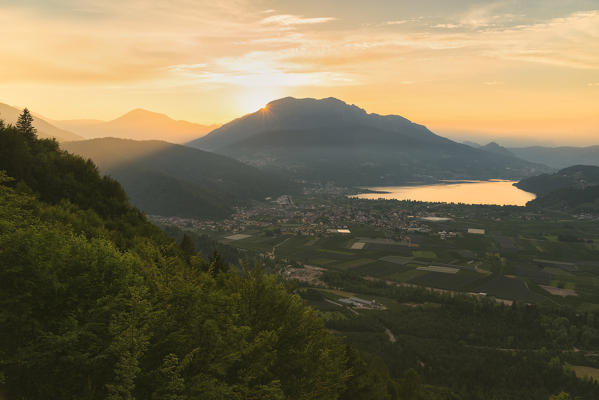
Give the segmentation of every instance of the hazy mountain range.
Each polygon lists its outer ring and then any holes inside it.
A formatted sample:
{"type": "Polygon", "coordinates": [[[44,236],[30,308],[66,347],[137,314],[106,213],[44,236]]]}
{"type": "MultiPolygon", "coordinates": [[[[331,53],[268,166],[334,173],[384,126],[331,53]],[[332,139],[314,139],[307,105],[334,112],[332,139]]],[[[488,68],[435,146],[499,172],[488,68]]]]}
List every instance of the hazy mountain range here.
{"type": "Polygon", "coordinates": [[[173,119],[164,114],[157,113],[141,109],[135,109],[111,121],[87,120],[75,120],[53,121],[57,126],[74,131],[86,138],[93,138],[110,137],[139,140],[162,140],[173,143],[184,143],[202,136],[219,126],[217,125],[202,125],[173,119]]]}
{"type": "MultiPolygon", "coordinates": [[[[48,122],[37,115],[33,114],[34,120],[33,125],[37,128],[39,137],[44,138],[55,138],[59,141],[70,141],[83,139],[82,137],[68,130],[60,128],[48,122]]],[[[22,113],[22,109],[4,104],[0,102],[0,119],[4,120],[6,124],[16,124],[19,115],[22,113]]]]}
{"type": "Polygon", "coordinates": [[[504,147],[495,142],[491,142],[484,146],[471,141],[462,142],[469,146],[491,152],[514,156],[531,162],[543,164],[556,169],[561,169],[578,164],[599,166],[599,145],[582,147],[566,146],[555,147],[543,146],[515,147],[504,147]]]}
{"type": "MultiPolygon", "coordinates": [[[[222,217],[230,213],[235,205],[295,190],[289,179],[316,181],[333,181],[346,186],[388,185],[433,182],[443,179],[481,179],[496,178],[519,179],[544,173],[575,164],[599,165],[599,146],[585,147],[544,147],[506,148],[495,142],[483,146],[473,142],[461,144],[435,134],[423,126],[412,122],[400,116],[371,114],[354,105],[349,105],[337,99],[297,99],[288,97],[271,102],[263,109],[232,121],[219,128],[175,120],[163,114],[137,109],[111,121],[87,120],[52,121],[34,114],[39,137],[53,137],[62,142],[65,149],[93,159],[102,169],[122,182],[133,202],[148,213],[167,215],[222,217]],[[84,136],[113,138],[77,142],[84,136]],[[186,142],[188,147],[171,145],[165,142],[186,142]],[[134,138],[142,141],[120,140],[116,138],[134,138]],[[158,138],[165,141],[145,141],[158,138]],[[221,154],[216,155],[199,149],[221,154]]],[[[22,110],[0,103],[0,118],[14,124],[22,110]]]]}
{"type": "Polygon", "coordinates": [[[113,138],[104,138],[64,143],[60,147],[70,152],[93,160],[103,172],[112,176],[122,184],[130,198],[131,202],[149,214],[189,217],[224,217],[231,213],[235,205],[244,205],[253,200],[262,200],[266,197],[293,192],[293,187],[284,179],[273,173],[265,172],[220,155],[162,141],[137,141],[113,138]]]}
{"type": "Polygon", "coordinates": [[[509,148],[508,150],[516,156],[529,161],[542,163],[556,169],[566,168],[566,167],[579,164],[599,166],[599,145],[594,146],[582,147],[545,147],[539,146],[520,148],[509,148]]]}
{"type": "MultiPolygon", "coordinates": [[[[283,167],[292,171],[300,171],[314,156],[339,161],[336,153],[346,151],[370,171],[367,175],[371,177],[380,173],[375,183],[410,180],[427,180],[441,170],[443,177],[456,176],[463,172],[472,173],[462,163],[482,169],[475,174],[480,177],[520,177],[537,174],[540,163],[555,170],[578,164],[599,165],[599,146],[578,147],[568,146],[556,147],[542,146],[520,147],[506,147],[494,142],[484,145],[469,140],[462,144],[473,149],[521,160],[508,162],[497,158],[480,161],[481,153],[466,150],[457,143],[434,134],[424,127],[399,116],[385,116],[369,114],[357,107],[333,98],[320,100],[285,98],[271,102],[267,108],[232,121],[224,125],[204,125],[173,119],[166,115],[141,109],[135,109],[111,121],[90,119],[80,120],[54,120],[40,116],[33,111],[35,125],[41,138],[54,138],[62,142],[104,137],[112,137],[139,140],[163,140],[230,155],[245,162],[259,166],[283,167]],[[392,153],[403,159],[398,162],[402,168],[397,168],[397,162],[387,162],[392,153]],[[299,149],[295,155],[287,154],[296,143],[299,149]],[[428,144],[430,151],[411,151],[428,144]],[[434,146],[440,146],[444,149],[435,160],[434,153],[441,149],[434,146]],[[390,175],[384,165],[397,169],[390,175]],[[307,150],[307,147],[321,146],[329,148],[307,150]],[[385,147],[377,154],[371,152],[379,146],[385,147]],[[357,146],[361,146],[363,151],[356,152],[357,146]],[[455,159],[466,157],[469,161],[455,159]]],[[[9,123],[15,123],[23,109],[0,103],[0,118],[9,123]]],[[[341,162],[348,157],[341,156],[341,162]]]]}
{"type": "Polygon", "coordinates": [[[493,153],[461,144],[435,134],[423,126],[412,122],[400,116],[371,114],[354,105],[349,105],[335,98],[321,99],[297,99],[288,97],[269,103],[264,109],[235,120],[190,143],[194,147],[227,155],[256,166],[286,171],[299,178],[311,180],[332,181],[348,185],[368,185],[399,184],[411,182],[428,182],[443,179],[477,178],[506,178],[515,179],[540,173],[548,170],[546,166],[522,160],[510,155],[493,153]]]}

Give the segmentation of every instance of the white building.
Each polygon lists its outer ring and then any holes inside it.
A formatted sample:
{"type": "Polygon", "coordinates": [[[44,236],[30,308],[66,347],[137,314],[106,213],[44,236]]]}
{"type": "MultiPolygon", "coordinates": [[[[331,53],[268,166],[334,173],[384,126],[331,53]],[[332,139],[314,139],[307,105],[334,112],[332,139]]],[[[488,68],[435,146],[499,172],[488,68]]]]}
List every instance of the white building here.
{"type": "Polygon", "coordinates": [[[481,235],[485,235],[485,231],[484,229],[468,228],[468,233],[471,234],[481,235]]]}

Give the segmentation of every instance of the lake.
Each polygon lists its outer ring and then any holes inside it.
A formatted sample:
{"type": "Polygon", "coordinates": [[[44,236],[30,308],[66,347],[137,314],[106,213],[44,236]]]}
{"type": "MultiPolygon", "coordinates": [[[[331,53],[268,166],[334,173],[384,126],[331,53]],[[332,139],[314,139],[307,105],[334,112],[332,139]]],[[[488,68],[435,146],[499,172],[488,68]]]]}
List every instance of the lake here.
{"type": "Polygon", "coordinates": [[[512,186],[516,181],[494,180],[488,181],[461,181],[419,186],[404,186],[370,187],[363,188],[381,193],[367,193],[351,196],[355,198],[368,199],[387,199],[453,203],[497,205],[508,205],[523,206],[529,201],[535,199],[535,195],[512,186]]]}

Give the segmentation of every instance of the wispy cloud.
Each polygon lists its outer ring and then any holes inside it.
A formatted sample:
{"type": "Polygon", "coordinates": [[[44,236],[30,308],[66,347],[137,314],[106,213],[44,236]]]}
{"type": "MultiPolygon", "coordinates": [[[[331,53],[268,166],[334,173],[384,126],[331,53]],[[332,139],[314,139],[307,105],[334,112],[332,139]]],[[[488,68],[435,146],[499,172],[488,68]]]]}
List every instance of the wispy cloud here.
{"type": "Polygon", "coordinates": [[[443,24],[436,24],[431,27],[435,28],[452,29],[458,28],[462,25],[457,24],[447,23],[443,24]]]}
{"type": "Polygon", "coordinates": [[[180,64],[168,66],[169,70],[177,72],[190,71],[206,68],[208,64],[202,63],[198,64],[180,64]]]}
{"type": "Polygon", "coordinates": [[[577,12],[565,17],[555,18],[545,22],[482,33],[477,39],[487,46],[483,54],[508,59],[547,64],[580,69],[599,69],[599,10],[586,12],[577,12]]]}
{"type": "Polygon", "coordinates": [[[264,24],[274,24],[286,26],[301,25],[315,24],[319,24],[329,22],[337,19],[333,17],[318,17],[308,18],[300,16],[287,14],[280,14],[278,15],[273,15],[263,19],[261,22],[264,24]]]}
{"type": "Polygon", "coordinates": [[[411,21],[409,20],[391,20],[393,21],[388,21],[384,24],[389,25],[400,25],[405,24],[411,21]]]}

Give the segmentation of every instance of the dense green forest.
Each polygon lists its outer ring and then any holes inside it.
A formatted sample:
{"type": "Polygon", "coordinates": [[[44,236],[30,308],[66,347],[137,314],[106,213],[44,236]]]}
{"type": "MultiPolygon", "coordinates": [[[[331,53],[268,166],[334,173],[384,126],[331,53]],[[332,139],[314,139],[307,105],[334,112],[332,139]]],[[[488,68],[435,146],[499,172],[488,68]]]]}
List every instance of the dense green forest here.
{"type": "Polygon", "coordinates": [[[424,398],[426,390],[413,370],[400,382],[392,381],[384,367],[345,344],[342,339],[329,333],[318,314],[273,277],[256,268],[231,269],[218,258],[203,260],[186,241],[180,246],[147,221],[143,214],[131,206],[118,182],[100,175],[94,164],[60,150],[55,140],[38,140],[25,114],[17,127],[0,126],[0,234],[0,398],[13,399],[365,399],[424,398]]]}

